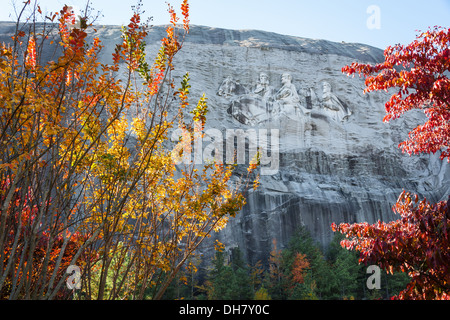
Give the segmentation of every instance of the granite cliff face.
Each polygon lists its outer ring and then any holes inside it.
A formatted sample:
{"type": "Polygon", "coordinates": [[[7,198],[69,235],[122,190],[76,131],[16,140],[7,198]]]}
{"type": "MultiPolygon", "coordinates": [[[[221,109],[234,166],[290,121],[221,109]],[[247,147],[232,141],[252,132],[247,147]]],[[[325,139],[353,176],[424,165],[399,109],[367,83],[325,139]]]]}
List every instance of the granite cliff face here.
{"type": "Polygon", "coordinates": [[[239,215],[218,236],[230,249],[238,245],[252,264],[260,259],[266,261],[272,246],[272,239],[277,239],[279,247],[286,245],[296,228],[305,225],[317,241],[326,246],[333,236],[330,226],[333,222],[370,222],[397,219],[391,208],[403,189],[418,193],[436,201],[447,197],[449,190],[450,174],[447,163],[440,161],[437,155],[409,156],[401,153],[397,144],[407,138],[407,133],[423,120],[423,114],[417,112],[388,124],[383,123],[384,105],[389,96],[385,93],[363,94],[364,79],[350,78],[340,72],[342,67],[355,61],[375,63],[383,61],[383,51],[363,44],[334,43],[329,41],[298,38],[271,33],[249,30],[240,31],[193,27],[177,60],[180,70],[190,72],[193,97],[199,97],[204,91],[208,98],[210,109],[207,127],[221,130],[240,129],[247,133],[254,129],[256,134],[274,129],[278,130],[279,139],[278,150],[272,145],[272,157],[265,168],[276,168],[275,156],[279,157],[278,169],[261,176],[261,186],[255,191],[248,192],[248,203],[239,215]]]}
{"type": "MultiPolygon", "coordinates": [[[[306,226],[317,241],[326,247],[333,235],[330,226],[333,222],[375,222],[379,220],[391,220],[397,218],[390,209],[403,189],[418,193],[434,201],[445,198],[450,190],[450,173],[446,162],[441,162],[437,155],[413,156],[403,155],[397,147],[398,143],[405,139],[409,130],[421,121],[422,114],[414,113],[388,124],[383,123],[384,104],[389,95],[381,93],[363,95],[364,79],[350,78],[341,73],[342,67],[355,61],[376,63],[383,60],[382,50],[361,44],[337,43],[321,40],[306,39],[252,30],[228,30],[193,26],[181,52],[176,57],[176,78],[189,72],[191,80],[191,103],[200,98],[203,93],[207,95],[209,108],[207,131],[211,133],[222,133],[223,145],[227,143],[227,132],[235,132],[239,129],[250,138],[245,144],[247,151],[254,145],[267,146],[260,187],[247,193],[247,204],[237,217],[231,220],[226,229],[212,236],[221,240],[229,250],[238,245],[251,264],[259,260],[266,261],[272,246],[272,238],[277,240],[279,248],[285,246],[298,226],[306,226]]],[[[109,62],[116,43],[120,42],[120,26],[98,27],[97,33],[105,45],[103,54],[105,62],[109,62]]],[[[152,28],[147,42],[150,58],[159,48],[159,40],[164,34],[164,26],[152,28]]],[[[0,41],[4,41],[13,30],[13,24],[1,23],[0,28],[0,41]]],[[[206,255],[213,254],[207,245],[202,249],[206,255]]],[[[207,134],[204,145],[212,142],[207,134]]]]}

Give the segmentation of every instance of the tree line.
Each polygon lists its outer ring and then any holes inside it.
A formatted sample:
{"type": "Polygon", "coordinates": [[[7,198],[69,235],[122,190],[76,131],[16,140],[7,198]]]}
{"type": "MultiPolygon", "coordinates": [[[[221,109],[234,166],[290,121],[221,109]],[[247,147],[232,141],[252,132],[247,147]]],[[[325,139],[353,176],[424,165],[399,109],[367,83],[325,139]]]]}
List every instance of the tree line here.
{"type": "Polygon", "coordinates": [[[217,250],[210,261],[203,261],[199,258],[195,261],[197,265],[204,263],[208,266],[201,278],[194,276],[187,270],[183,270],[177,279],[167,290],[165,297],[167,299],[253,300],[299,300],[340,300],[389,299],[404,289],[409,280],[407,274],[401,272],[389,273],[384,270],[380,271],[380,287],[371,289],[367,282],[372,273],[367,273],[367,265],[359,263],[359,254],[347,250],[340,245],[343,235],[336,233],[331,243],[324,250],[321,245],[314,241],[310,233],[305,227],[301,227],[293,236],[286,247],[282,249],[277,248],[277,241],[273,241],[272,248],[267,263],[260,261],[252,265],[245,261],[241,248],[237,247],[229,251],[217,250]]]}

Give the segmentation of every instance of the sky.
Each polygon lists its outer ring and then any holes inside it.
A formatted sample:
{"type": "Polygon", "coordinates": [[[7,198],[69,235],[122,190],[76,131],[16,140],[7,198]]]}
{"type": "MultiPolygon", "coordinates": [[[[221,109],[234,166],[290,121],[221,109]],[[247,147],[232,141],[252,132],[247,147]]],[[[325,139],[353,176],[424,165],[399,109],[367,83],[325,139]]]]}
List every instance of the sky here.
{"type": "MultiPolygon", "coordinates": [[[[384,49],[389,45],[410,43],[414,40],[419,30],[424,31],[433,26],[450,27],[450,0],[295,0],[189,0],[191,24],[230,29],[255,29],[308,38],[361,43],[384,49]]],[[[137,4],[139,0],[90,0],[94,10],[102,12],[96,24],[105,25],[122,25],[127,24],[132,14],[131,6],[137,4]]],[[[144,17],[153,17],[152,25],[168,24],[167,0],[143,0],[144,17]]],[[[77,8],[84,8],[87,0],[41,0],[39,3],[43,11],[52,12],[59,11],[64,4],[71,5],[77,8]]],[[[0,21],[8,21],[15,20],[14,7],[20,8],[24,0],[1,0],[0,21]]],[[[181,14],[179,8],[182,0],[170,0],[171,5],[181,14]]]]}

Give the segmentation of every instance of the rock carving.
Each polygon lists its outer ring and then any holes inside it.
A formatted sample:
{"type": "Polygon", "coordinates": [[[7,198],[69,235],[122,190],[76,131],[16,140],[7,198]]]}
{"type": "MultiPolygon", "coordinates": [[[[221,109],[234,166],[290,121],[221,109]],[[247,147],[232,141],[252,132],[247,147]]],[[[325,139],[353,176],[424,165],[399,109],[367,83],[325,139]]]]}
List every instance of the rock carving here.
{"type": "Polygon", "coordinates": [[[230,114],[241,123],[252,126],[268,121],[273,121],[278,119],[287,118],[298,121],[305,121],[311,118],[312,112],[314,118],[323,118],[340,123],[346,121],[352,113],[346,105],[332,92],[330,83],[325,81],[322,84],[322,96],[320,99],[313,88],[301,89],[299,92],[296,87],[292,82],[292,76],[288,73],[283,73],[281,77],[281,88],[277,90],[269,84],[269,76],[263,72],[260,74],[255,87],[251,90],[229,76],[223,81],[218,90],[217,94],[225,98],[229,102],[228,113],[230,114]]]}
{"type": "Polygon", "coordinates": [[[234,80],[232,76],[228,76],[222,83],[218,90],[217,94],[226,98],[229,98],[234,95],[240,95],[248,93],[248,90],[237,81],[234,80]]]}
{"type": "Polygon", "coordinates": [[[327,82],[323,82],[323,87],[322,104],[325,111],[330,117],[337,122],[341,122],[348,119],[348,117],[352,114],[350,110],[331,92],[331,85],[327,82]]]}
{"type": "Polygon", "coordinates": [[[279,115],[284,115],[288,117],[295,117],[299,115],[299,114],[304,115],[310,112],[300,104],[300,98],[297,91],[296,87],[292,83],[292,76],[286,73],[281,76],[281,81],[283,85],[277,93],[275,97],[276,107],[274,116],[279,115]]]}
{"type": "Polygon", "coordinates": [[[236,86],[236,84],[231,76],[228,76],[222,83],[219,89],[217,94],[220,96],[229,97],[234,93],[236,86]]]}
{"type": "Polygon", "coordinates": [[[274,89],[273,87],[269,85],[269,78],[267,74],[265,73],[261,73],[260,76],[259,80],[255,89],[253,92],[255,94],[260,95],[263,99],[268,100],[272,97],[274,93],[274,89]]]}

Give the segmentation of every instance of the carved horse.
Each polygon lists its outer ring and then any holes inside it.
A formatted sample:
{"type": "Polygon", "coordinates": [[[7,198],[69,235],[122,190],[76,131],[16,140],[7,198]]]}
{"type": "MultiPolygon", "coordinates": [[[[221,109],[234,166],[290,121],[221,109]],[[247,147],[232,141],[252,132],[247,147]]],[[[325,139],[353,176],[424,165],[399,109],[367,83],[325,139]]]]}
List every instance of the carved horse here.
{"type": "Polygon", "coordinates": [[[228,76],[222,83],[219,88],[217,92],[217,95],[222,96],[226,98],[229,98],[235,95],[240,95],[247,94],[251,91],[239,83],[239,81],[235,81],[231,76],[228,76]]]}
{"type": "Polygon", "coordinates": [[[230,106],[227,111],[230,114],[241,123],[251,125],[255,125],[263,121],[270,119],[273,104],[277,102],[268,101],[264,99],[257,95],[251,94],[245,94],[231,101],[230,106]]]}

